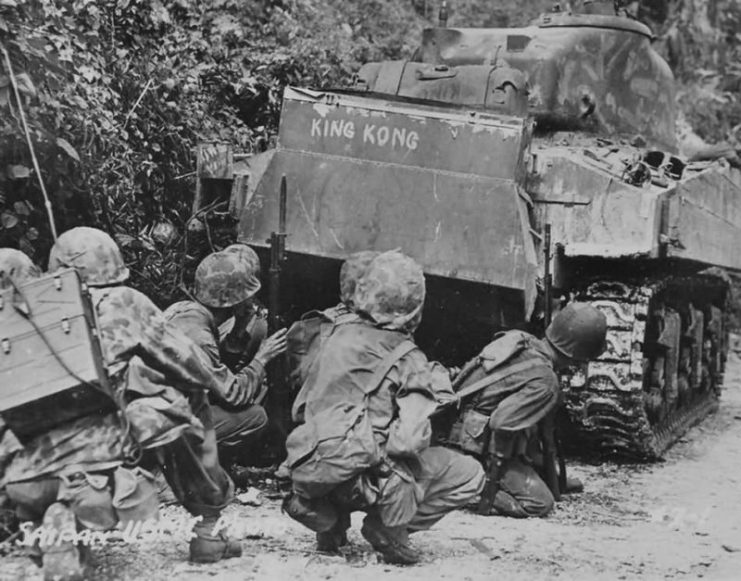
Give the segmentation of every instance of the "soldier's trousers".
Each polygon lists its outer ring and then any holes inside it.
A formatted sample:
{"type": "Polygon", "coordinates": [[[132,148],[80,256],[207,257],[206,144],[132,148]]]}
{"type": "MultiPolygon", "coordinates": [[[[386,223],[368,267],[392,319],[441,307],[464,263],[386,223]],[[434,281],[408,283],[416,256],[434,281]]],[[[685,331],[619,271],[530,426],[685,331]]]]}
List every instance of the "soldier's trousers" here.
{"type": "Polygon", "coordinates": [[[500,515],[518,518],[537,517],[544,517],[552,511],[554,504],[554,498],[549,488],[534,468],[517,458],[513,458],[506,462],[500,482],[500,487],[494,499],[493,507],[500,515]]]}
{"type": "Polygon", "coordinates": [[[288,514],[317,532],[325,531],[337,520],[348,522],[341,517],[359,509],[376,516],[388,527],[405,527],[410,532],[429,529],[447,513],[471,503],[479,496],[484,485],[484,473],[480,464],[474,459],[447,448],[431,447],[424,451],[416,461],[391,461],[389,472],[381,476],[377,474],[365,474],[339,486],[326,497],[318,499],[300,499],[287,509],[288,514]]]}
{"type": "Polygon", "coordinates": [[[268,418],[265,409],[259,405],[252,405],[246,408],[233,411],[215,404],[211,404],[212,416],[222,465],[227,466],[233,462],[244,465],[254,458],[257,447],[268,426],[268,418]]]}
{"type": "Polygon", "coordinates": [[[385,481],[381,481],[380,496],[374,508],[384,524],[391,527],[405,525],[410,532],[429,529],[449,512],[473,502],[481,493],[485,480],[484,472],[480,464],[475,459],[445,447],[430,447],[420,455],[416,466],[411,462],[399,463],[394,467],[392,475],[385,481]]]}
{"type": "Polygon", "coordinates": [[[158,461],[162,468],[163,473],[175,496],[191,514],[205,517],[218,517],[221,512],[232,500],[234,489],[232,481],[219,462],[216,434],[214,428],[212,409],[205,395],[190,399],[193,412],[203,424],[205,429],[205,436],[203,440],[187,432],[171,444],[155,449],[158,461]]]}

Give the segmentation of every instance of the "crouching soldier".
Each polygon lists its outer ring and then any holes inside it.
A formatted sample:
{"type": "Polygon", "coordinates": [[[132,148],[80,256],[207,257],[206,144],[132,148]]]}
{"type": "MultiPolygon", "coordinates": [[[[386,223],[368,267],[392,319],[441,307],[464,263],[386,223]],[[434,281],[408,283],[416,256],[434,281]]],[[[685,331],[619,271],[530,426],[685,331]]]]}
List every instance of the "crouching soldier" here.
{"type": "Polygon", "coordinates": [[[232,462],[245,465],[268,421],[265,410],[259,403],[265,394],[265,366],[286,348],[285,330],[280,330],[257,345],[255,355],[249,359],[250,343],[255,344],[254,337],[250,337],[247,331],[250,320],[254,321],[253,297],[260,288],[258,256],[247,245],[234,245],[224,250],[207,256],[196,269],[194,289],[194,300],[175,303],[166,309],[164,317],[208,354],[212,372],[224,386],[223,396],[211,394],[213,418],[222,464],[228,467],[232,462]],[[231,318],[234,323],[222,345],[219,327],[231,318]],[[234,373],[224,360],[230,360],[234,373]]]}
{"type": "MultiPolygon", "coordinates": [[[[287,335],[288,382],[293,396],[292,419],[295,424],[304,424],[304,410],[311,383],[306,382],[308,370],[316,357],[322,338],[328,336],[334,326],[357,321],[357,316],[355,312],[354,297],[357,283],[368,269],[374,258],[381,253],[374,251],[360,251],[349,256],[341,266],[339,279],[340,301],[337,305],[322,311],[310,311],[291,327],[287,335]]],[[[279,476],[283,475],[281,469],[279,476]]]]}
{"type": "Polygon", "coordinates": [[[606,317],[590,304],[573,302],[568,305],[556,315],[547,329],[543,341],[523,331],[508,331],[488,345],[475,360],[466,365],[456,380],[456,387],[463,400],[459,417],[453,428],[449,441],[467,451],[481,454],[487,471],[487,482],[479,504],[479,513],[491,513],[515,517],[541,517],[551,513],[555,500],[561,492],[556,474],[554,436],[555,416],[561,397],[557,370],[598,357],[605,349],[606,317]]]}
{"type": "Polygon", "coordinates": [[[346,543],[351,511],[361,510],[367,513],[360,533],[389,563],[416,564],[421,556],[408,543],[408,533],[427,529],[449,512],[474,500],[485,483],[483,471],[475,460],[449,449],[430,446],[431,429],[429,417],[438,406],[454,399],[447,369],[429,362],[410,337],[420,322],[426,287],[422,270],[413,260],[397,252],[386,252],[374,258],[357,284],[352,303],[357,312],[341,324],[328,326],[303,375],[301,423],[287,438],[287,465],[294,489],[283,505],[288,514],[317,533],[318,549],[333,552],[346,543]]]}
{"type": "MultiPolygon", "coordinates": [[[[123,463],[136,462],[135,450],[144,451],[141,464],[160,466],[176,497],[191,514],[199,518],[190,543],[190,559],[195,562],[212,562],[241,555],[241,545],[228,539],[216,526],[222,510],[233,498],[233,484],[218,462],[215,437],[206,392],[224,393],[221,378],[215,376],[203,351],[166,322],[161,311],[143,294],[123,285],[129,275],[115,242],[103,231],[82,227],[61,234],[50,252],[49,271],[73,266],[90,290],[92,304],[96,312],[102,353],[110,380],[122,407],[122,414],[91,415],[61,425],[31,440],[12,456],[4,475],[8,495],[24,518],[37,521],[43,517],[44,523],[57,530],[74,522],[105,528],[112,525],[110,508],[80,513],[81,505],[70,492],[69,482],[85,480],[97,491],[110,487],[109,474],[123,463]]],[[[42,549],[45,578],[75,579],[83,573],[79,547],[73,542],[42,549]]],[[[122,490],[116,480],[117,494],[122,490]]]]}

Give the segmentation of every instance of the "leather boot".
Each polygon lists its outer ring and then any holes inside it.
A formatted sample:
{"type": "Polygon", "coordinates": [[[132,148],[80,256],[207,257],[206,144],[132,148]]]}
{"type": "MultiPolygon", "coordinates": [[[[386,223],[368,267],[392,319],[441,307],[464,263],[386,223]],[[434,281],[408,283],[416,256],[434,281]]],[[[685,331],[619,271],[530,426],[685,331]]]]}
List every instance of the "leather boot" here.
{"type": "Polygon", "coordinates": [[[578,478],[567,475],[566,484],[566,489],[562,492],[565,494],[573,494],[580,493],[584,491],[584,485],[582,481],[578,478]]]}
{"type": "Polygon", "coordinates": [[[190,561],[194,563],[213,563],[225,559],[237,557],[241,557],[242,553],[242,549],[241,544],[237,541],[230,540],[226,534],[222,531],[215,530],[218,521],[218,517],[205,517],[195,525],[193,531],[196,536],[190,540],[190,561]]]}
{"type": "Polygon", "coordinates": [[[72,540],[59,540],[59,534],[75,535],[77,530],[75,517],[70,508],[59,502],[50,505],[44,515],[42,525],[49,533],[49,544],[39,544],[42,555],[42,568],[45,581],[82,581],[86,576],[87,572],[86,568],[85,557],[78,543],[72,540]]]}
{"type": "Polygon", "coordinates": [[[361,533],[374,549],[381,554],[385,562],[392,564],[405,565],[417,564],[420,560],[420,554],[409,545],[407,526],[389,527],[383,524],[377,516],[368,515],[364,520],[361,533]]]}
{"type": "Polygon", "coordinates": [[[317,542],[317,551],[328,553],[338,553],[340,547],[348,545],[347,531],[351,524],[350,513],[340,513],[336,524],[329,530],[325,532],[319,532],[316,534],[317,542]]]}

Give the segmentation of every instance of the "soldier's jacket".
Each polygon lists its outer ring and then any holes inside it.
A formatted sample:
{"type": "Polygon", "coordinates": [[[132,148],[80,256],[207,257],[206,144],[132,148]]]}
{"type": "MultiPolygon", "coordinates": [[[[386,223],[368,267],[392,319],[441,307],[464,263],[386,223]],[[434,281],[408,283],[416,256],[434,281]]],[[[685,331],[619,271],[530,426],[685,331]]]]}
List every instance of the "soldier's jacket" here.
{"type": "MultiPolygon", "coordinates": [[[[491,416],[489,424],[492,429],[499,430],[516,431],[532,428],[552,410],[558,405],[560,394],[559,381],[546,348],[542,341],[531,335],[520,331],[510,331],[523,336],[524,348],[505,363],[503,367],[520,365],[520,370],[503,378],[474,396],[472,404],[476,411],[491,416]]],[[[466,384],[474,383],[486,374],[484,368],[478,368],[471,377],[467,379],[466,384]]]]}
{"type": "MultiPolygon", "coordinates": [[[[114,388],[128,396],[135,396],[133,410],[126,410],[137,436],[146,435],[150,447],[170,442],[187,428],[202,433],[203,427],[193,415],[181,392],[202,395],[204,390],[221,393],[222,387],[221,378],[214,373],[206,355],[189,339],[167,323],[161,311],[142,293],[124,286],[92,288],[90,292],[97,312],[102,350],[114,388]],[[145,405],[150,400],[155,406],[145,405]]],[[[118,414],[104,416],[90,416],[56,428],[38,437],[13,454],[11,438],[4,438],[0,448],[0,467],[5,445],[5,457],[12,455],[3,478],[4,482],[20,481],[84,467],[86,471],[102,470],[121,462],[124,451],[124,435],[118,414]]]]}
{"type": "Polygon", "coordinates": [[[265,379],[265,369],[258,361],[254,360],[235,374],[221,361],[219,346],[219,331],[215,323],[213,315],[206,307],[195,301],[182,301],[172,305],[166,309],[164,314],[167,320],[188,337],[206,353],[209,359],[208,363],[211,374],[218,379],[221,387],[216,396],[230,406],[241,407],[251,404],[260,392],[262,383],[265,379]]]}
{"type": "MultiPolygon", "coordinates": [[[[431,434],[429,417],[439,404],[450,400],[454,397],[447,369],[436,363],[429,362],[422,351],[416,347],[393,365],[376,392],[372,394],[367,403],[368,414],[378,443],[390,457],[414,458],[429,446],[431,434]]],[[[340,325],[333,325],[330,336],[323,341],[316,355],[316,370],[306,374],[305,382],[301,389],[305,402],[302,415],[310,416],[345,398],[343,394],[348,390],[362,389],[380,363],[403,341],[409,338],[407,334],[397,331],[379,329],[356,315],[350,315],[351,319],[340,325]]]]}
{"type": "Polygon", "coordinates": [[[307,382],[308,373],[318,354],[323,342],[331,333],[335,326],[349,322],[357,321],[359,317],[350,311],[344,303],[340,303],[334,307],[321,311],[314,311],[307,313],[290,327],[287,334],[287,342],[286,357],[288,369],[288,380],[292,393],[296,394],[292,408],[292,420],[299,424],[304,422],[304,413],[307,399],[314,383],[307,382]]]}

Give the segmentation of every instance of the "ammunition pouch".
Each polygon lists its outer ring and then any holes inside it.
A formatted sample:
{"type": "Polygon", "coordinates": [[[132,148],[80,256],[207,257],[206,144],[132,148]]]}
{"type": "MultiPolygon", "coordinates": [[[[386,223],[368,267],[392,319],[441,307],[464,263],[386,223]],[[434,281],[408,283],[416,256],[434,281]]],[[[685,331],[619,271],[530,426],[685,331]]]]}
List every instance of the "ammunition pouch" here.
{"type": "Polygon", "coordinates": [[[113,476],[115,487],[115,493],[112,499],[112,504],[122,528],[126,527],[129,522],[133,523],[159,519],[159,502],[153,474],[139,467],[131,468],[118,467],[113,476]]]}
{"type": "Polygon", "coordinates": [[[476,455],[482,455],[485,453],[489,443],[489,435],[488,425],[490,416],[477,411],[471,407],[462,410],[451,428],[447,442],[448,444],[458,448],[465,452],[476,455]]]}

